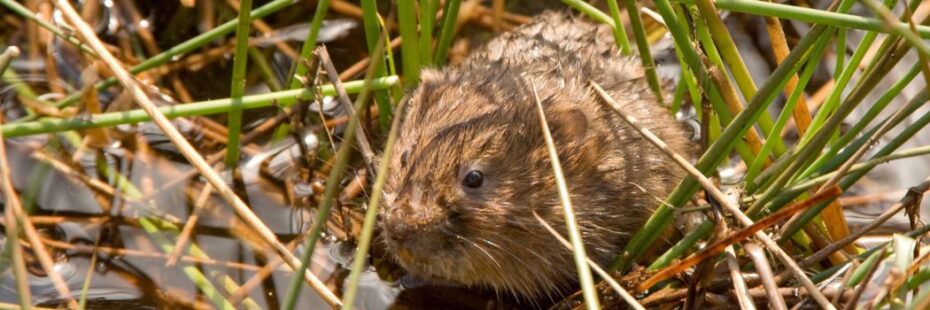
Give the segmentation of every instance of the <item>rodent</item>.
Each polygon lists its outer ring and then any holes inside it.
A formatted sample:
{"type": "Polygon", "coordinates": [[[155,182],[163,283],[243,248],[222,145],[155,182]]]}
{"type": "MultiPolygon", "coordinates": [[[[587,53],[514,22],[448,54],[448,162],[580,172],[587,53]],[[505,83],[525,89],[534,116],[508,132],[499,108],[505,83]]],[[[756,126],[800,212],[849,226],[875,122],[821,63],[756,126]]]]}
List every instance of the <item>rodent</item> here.
{"type": "Polygon", "coordinates": [[[566,226],[530,83],[535,85],[556,145],[588,256],[604,265],[612,260],[684,175],[683,171],[625,122],[590,89],[588,81],[595,81],[611,94],[625,109],[675,150],[688,155],[692,150],[688,130],[657,102],[644,77],[643,68],[635,58],[619,56],[609,28],[563,12],[545,12],[530,23],[492,39],[456,67],[423,70],[421,84],[408,94],[407,108],[397,114],[402,120],[389,166],[379,224],[387,252],[412,276],[483,287],[528,298],[549,296],[574,284],[578,275],[570,252],[557,242],[534,217],[534,212],[566,236],[566,226]]]}

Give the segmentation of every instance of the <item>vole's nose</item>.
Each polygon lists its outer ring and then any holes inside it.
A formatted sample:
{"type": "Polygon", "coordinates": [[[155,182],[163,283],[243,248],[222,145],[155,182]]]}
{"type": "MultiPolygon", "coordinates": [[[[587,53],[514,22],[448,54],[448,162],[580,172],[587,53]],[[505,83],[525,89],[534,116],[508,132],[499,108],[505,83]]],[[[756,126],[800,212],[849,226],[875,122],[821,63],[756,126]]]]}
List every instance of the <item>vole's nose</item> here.
{"type": "Polygon", "coordinates": [[[415,233],[416,225],[411,224],[409,221],[410,213],[407,206],[399,206],[401,207],[396,207],[390,210],[384,222],[386,230],[390,233],[388,235],[391,240],[400,244],[406,243],[411,240],[415,233]]]}
{"type": "Polygon", "coordinates": [[[414,244],[418,244],[435,238],[439,228],[438,226],[440,219],[433,214],[425,211],[429,209],[420,205],[416,210],[410,206],[398,206],[388,211],[387,215],[383,221],[384,227],[387,232],[387,237],[398,244],[410,246],[414,244]]]}

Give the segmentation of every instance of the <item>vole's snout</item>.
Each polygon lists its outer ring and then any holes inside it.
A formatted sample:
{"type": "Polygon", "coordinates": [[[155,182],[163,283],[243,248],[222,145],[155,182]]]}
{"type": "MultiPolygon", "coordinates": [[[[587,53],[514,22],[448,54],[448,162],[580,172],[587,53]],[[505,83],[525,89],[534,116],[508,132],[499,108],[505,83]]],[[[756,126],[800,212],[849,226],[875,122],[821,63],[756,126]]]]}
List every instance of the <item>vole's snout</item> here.
{"type": "Polygon", "coordinates": [[[398,244],[405,244],[415,233],[414,226],[405,222],[403,211],[398,210],[402,208],[396,208],[390,211],[390,215],[384,222],[384,228],[388,234],[387,235],[390,240],[398,244]]]}
{"type": "Polygon", "coordinates": [[[444,225],[444,214],[435,208],[417,204],[402,204],[394,206],[388,211],[383,221],[383,227],[390,242],[405,248],[414,248],[422,245],[434,243],[442,239],[442,225],[444,225]]]}

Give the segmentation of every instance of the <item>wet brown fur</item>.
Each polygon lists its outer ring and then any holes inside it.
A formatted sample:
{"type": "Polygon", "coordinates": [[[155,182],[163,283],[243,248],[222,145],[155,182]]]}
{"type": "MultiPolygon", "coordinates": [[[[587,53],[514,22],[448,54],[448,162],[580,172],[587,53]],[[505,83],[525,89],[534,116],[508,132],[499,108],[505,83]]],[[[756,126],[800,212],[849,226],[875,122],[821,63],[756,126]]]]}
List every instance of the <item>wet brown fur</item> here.
{"type": "Polygon", "coordinates": [[[564,233],[565,229],[563,214],[529,82],[534,84],[544,105],[589,256],[606,264],[642,225],[660,201],[685,174],[596,97],[587,84],[592,79],[608,91],[626,110],[680,153],[689,153],[686,129],[658,104],[649,90],[638,61],[618,55],[609,28],[560,13],[544,13],[532,23],[497,37],[475,52],[460,67],[423,71],[421,85],[408,95],[409,102],[392,157],[385,191],[386,205],[381,214],[381,226],[388,251],[411,274],[422,278],[447,280],[468,285],[485,286],[531,298],[553,294],[575,282],[576,272],[570,252],[559,245],[532,216],[534,211],[564,233]],[[474,189],[461,185],[464,174],[473,169],[483,170],[485,178],[482,187],[474,189]]]}

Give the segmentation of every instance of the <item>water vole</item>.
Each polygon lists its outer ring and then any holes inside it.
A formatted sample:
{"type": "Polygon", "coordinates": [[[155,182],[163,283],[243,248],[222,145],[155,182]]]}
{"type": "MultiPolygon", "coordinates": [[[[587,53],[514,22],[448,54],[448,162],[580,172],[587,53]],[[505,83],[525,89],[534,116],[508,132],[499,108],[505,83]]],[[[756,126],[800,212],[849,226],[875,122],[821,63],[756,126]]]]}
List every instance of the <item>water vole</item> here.
{"type": "Polygon", "coordinates": [[[560,246],[532,215],[534,211],[561,232],[565,232],[564,218],[529,82],[536,86],[549,122],[589,256],[603,263],[609,261],[641,226],[659,202],[685,174],[596,97],[587,84],[592,80],[600,84],[632,115],[677,150],[687,154],[690,148],[685,128],[657,103],[645,80],[641,66],[635,59],[619,56],[608,27],[563,14],[550,12],[537,17],[533,22],[489,41],[458,67],[423,71],[421,84],[408,95],[407,109],[398,114],[403,120],[390,164],[380,225],[388,252],[413,276],[430,279],[440,279],[468,285],[484,286],[532,298],[553,293],[575,282],[577,273],[570,252],[560,246]]]}

